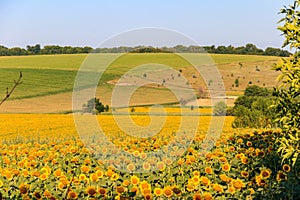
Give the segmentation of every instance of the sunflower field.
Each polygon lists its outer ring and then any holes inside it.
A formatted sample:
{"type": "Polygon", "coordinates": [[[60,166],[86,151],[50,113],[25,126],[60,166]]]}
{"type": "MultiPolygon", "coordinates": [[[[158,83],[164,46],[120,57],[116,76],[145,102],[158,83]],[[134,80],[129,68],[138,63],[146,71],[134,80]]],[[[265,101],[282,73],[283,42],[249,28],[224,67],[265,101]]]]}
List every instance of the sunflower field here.
{"type": "MultiPolygon", "coordinates": [[[[267,197],[271,199],[290,199],[300,196],[300,172],[299,165],[291,165],[291,163],[282,163],[276,150],[275,137],[281,133],[277,130],[262,130],[256,131],[245,129],[231,129],[233,118],[227,116],[222,133],[212,149],[206,152],[202,151],[205,134],[211,120],[210,116],[201,116],[199,125],[196,135],[184,153],[172,163],[166,158],[165,162],[158,162],[147,159],[147,152],[163,148],[173,138],[172,129],[176,129],[173,123],[178,123],[176,116],[170,116],[171,119],[157,136],[146,138],[134,139],[123,136],[114,124],[112,116],[108,115],[97,116],[99,123],[109,133],[107,137],[117,146],[128,152],[144,159],[143,167],[144,173],[135,173],[135,163],[127,163],[128,168],[127,172],[121,171],[97,158],[86,146],[76,131],[72,115],[44,114],[0,114],[1,157],[0,162],[0,199],[262,199],[267,197]],[[149,170],[151,165],[156,165],[158,170],[149,170]]],[[[140,124],[149,123],[144,116],[133,116],[135,122],[140,124]]],[[[179,148],[173,147],[176,153],[179,148]]],[[[103,152],[109,149],[99,149],[103,152]]]]}

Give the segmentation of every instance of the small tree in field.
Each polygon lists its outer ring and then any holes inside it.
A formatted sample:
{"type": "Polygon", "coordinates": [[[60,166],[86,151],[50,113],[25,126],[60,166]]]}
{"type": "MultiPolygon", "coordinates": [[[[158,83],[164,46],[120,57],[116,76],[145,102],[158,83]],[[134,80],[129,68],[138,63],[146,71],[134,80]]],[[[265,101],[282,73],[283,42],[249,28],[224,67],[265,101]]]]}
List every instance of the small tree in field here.
{"type": "Polygon", "coordinates": [[[86,103],[88,104],[83,105],[83,110],[86,112],[96,114],[100,114],[101,112],[105,112],[109,111],[109,107],[107,104],[106,106],[102,104],[98,98],[92,98],[86,103]]]}
{"type": "Polygon", "coordinates": [[[235,81],[235,87],[239,87],[239,80],[237,78],[235,81]]]}

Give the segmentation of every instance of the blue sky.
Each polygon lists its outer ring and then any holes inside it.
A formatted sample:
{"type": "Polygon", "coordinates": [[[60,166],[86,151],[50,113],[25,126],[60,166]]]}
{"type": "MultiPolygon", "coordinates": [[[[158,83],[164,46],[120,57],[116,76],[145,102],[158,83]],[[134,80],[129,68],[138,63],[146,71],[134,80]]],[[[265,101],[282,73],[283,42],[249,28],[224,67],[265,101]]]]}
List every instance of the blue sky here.
{"type": "Polygon", "coordinates": [[[50,44],[78,46],[90,46],[95,47],[100,43],[111,37],[120,33],[135,29],[146,27],[155,27],[177,31],[193,39],[200,45],[226,45],[240,46],[248,43],[252,43],[263,49],[268,46],[281,47],[283,42],[283,38],[277,28],[277,21],[282,17],[278,13],[281,8],[285,5],[291,4],[292,0],[220,0],[216,1],[208,0],[153,0],[149,1],[143,0],[88,0],[84,1],[74,0],[0,0],[0,44],[9,47],[19,46],[24,47],[35,44],[47,45],[50,44]]]}

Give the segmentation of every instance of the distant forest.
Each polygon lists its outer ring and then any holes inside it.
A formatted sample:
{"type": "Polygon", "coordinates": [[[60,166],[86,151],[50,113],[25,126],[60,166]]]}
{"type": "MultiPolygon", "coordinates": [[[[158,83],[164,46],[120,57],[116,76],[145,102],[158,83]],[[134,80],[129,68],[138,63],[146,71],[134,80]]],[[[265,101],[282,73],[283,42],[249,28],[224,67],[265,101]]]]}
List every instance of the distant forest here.
{"type": "Polygon", "coordinates": [[[217,54],[233,54],[256,55],[279,56],[283,57],[287,57],[291,55],[291,53],[287,51],[278,48],[268,47],[265,50],[257,48],[254,44],[247,44],[244,46],[237,47],[229,46],[214,46],[216,45],[208,46],[187,46],[179,45],[172,47],[165,47],[157,48],[150,46],[144,46],[128,47],[124,46],[108,48],[94,48],[86,46],[84,47],[60,46],[56,45],[47,45],[42,48],[40,44],[37,44],[32,46],[28,45],[24,48],[16,47],[12,48],[8,48],[4,46],[0,46],[0,56],[10,56],[33,55],[60,54],[70,54],[93,53],[125,53],[129,52],[136,53],[156,53],[160,52],[171,53],[200,53],[205,52],[217,54]]]}

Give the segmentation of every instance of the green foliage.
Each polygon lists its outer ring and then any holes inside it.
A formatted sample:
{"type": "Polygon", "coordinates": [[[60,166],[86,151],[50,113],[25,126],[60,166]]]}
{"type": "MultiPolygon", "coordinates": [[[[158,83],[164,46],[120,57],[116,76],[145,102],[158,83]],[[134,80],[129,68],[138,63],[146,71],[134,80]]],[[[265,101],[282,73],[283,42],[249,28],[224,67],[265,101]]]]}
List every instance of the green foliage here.
{"type": "Polygon", "coordinates": [[[150,46],[146,46],[126,47],[124,46],[108,48],[94,48],[86,46],[84,47],[58,46],[59,45],[47,45],[42,48],[40,44],[37,44],[33,46],[27,45],[26,49],[17,47],[12,48],[8,48],[4,46],[0,46],[0,56],[13,56],[28,55],[51,54],[70,54],[95,53],[124,53],[128,52],[135,53],[158,53],[162,52],[167,53],[171,52],[182,53],[202,53],[205,51],[209,53],[222,54],[236,54],[257,55],[280,56],[288,56],[292,54],[288,51],[275,48],[269,47],[264,50],[258,48],[253,44],[247,44],[244,46],[237,47],[229,46],[218,46],[217,49],[214,45],[212,46],[203,46],[205,47],[197,46],[189,46],[177,45],[173,47],[167,47],[157,48],[150,46]]]}
{"type": "MultiPolygon", "coordinates": [[[[226,47],[227,46],[221,46],[215,47],[215,45],[209,46],[204,47],[204,48],[208,53],[225,54],[237,54],[256,55],[281,56],[286,57],[290,55],[291,55],[291,53],[285,50],[280,49],[276,48],[268,47],[264,50],[258,48],[253,44],[246,44],[245,46],[235,47],[234,47],[230,45],[226,47]]],[[[239,66],[242,67],[242,65],[239,66]]]]}
{"type": "Polygon", "coordinates": [[[143,48],[139,48],[131,50],[130,53],[170,53],[170,51],[167,51],[159,48],[147,47],[141,47],[143,48]]]}
{"type": "Polygon", "coordinates": [[[239,80],[237,78],[235,81],[235,87],[239,87],[239,80]]]}
{"type": "Polygon", "coordinates": [[[226,109],[227,107],[225,102],[221,101],[219,103],[218,101],[215,105],[214,110],[214,115],[219,116],[225,116],[226,114],[226,109]]]}
{"type": "Polygon", "coordinates": [[[109,107],[107,104],[106,106],[102,104],[98,98],[91,98],[87,103],[86,105],[83,105],[83,109],[85,113],[86,112],[96,114],[100,114],[102,112],[107,112],[109,111],[109,107]]]}
{"type": "Polygon", "coordinates": [[[252,85],[254,86],[248,86],[245,90],[244,95],[249,97],[250,96],[257,96],[264,97],[271,96],[272,93],[266,88],[260,87],[256,85],[252,85]]]}
{"type": "MultiPolygon", "coordinates": [[[[282,156],[282,163],[286,160],[292,161],[293,165],[296,163],[299,157],[300,149],[300,78],[300,70],[299,53],[296,53],[288,59],[282,59],[282,61],[274,66],[274,70],[282,72],[281,73],[278,78],[280,85],[275,90],[274,94],[276,97],[273,107],[276,113],[276,120],[275,120],[282,129],[283,134],[277,139],[279,146],[278,152],[280,152],[282,156]]],[[[295,0],[293,5],[288,6],[281,10],[280,14],[285,14],[285,17],[280,20],[280,22],[284,22],[283,26],[279,26],[278,28],[285,37],[285,40],[283,46],[288,46],[292,49],[296,50],[296,52],[300,49],[300,13],[299,8],[300,2],[299,0],[295,0]]]]}
{"type": "Polygon", "coordinates": [[[300,119],[300,63],[297,55],[288,60],[282,60],[282,62],[274,66],[275,70],[281,71],[283,73],[279,77],[279,81],[281,82],[280,86],[276,88],[274,94],[276,97],[275,107],[277,115],[276,121],[279,123],[281,128],[285,131],[294,132],[299,131],[300,119]]]}
{"type": "Polygon", "coordinates": [[[283,47],[289,46],[291,50],[292,49],[295,49],[294,48],[299,50],[300,46],[300,40],[299,36],[300,32],[299,25],[299,18],[300,14],[299,7],[300,2],[299,0],[295,0],[293,5],[291,5],[282,9],[281,9],[280,13],[285,15],[285,17],[280,20],[279,23],[284,22],[284,26],[279,26],[278,28],[282,33],[285,37],[285,41],[284,42],[283,47]]]}
{"type": "Polygon", "coordinates": [[[243,96],[241,96],[235,101],[235,105],[233,109],[233,114],[235,115],[235,119],[233,123],[233,127],[238,128],[244,128],[248,127],[253,128],[268,127],[275,126],[272,122],[274,118],[274,112],[270,107],[272,103],[272,98],[269,91],[265,88],[262,88],[258,86],[248,86],[245,91],[243,96]]]}
{"type": "Polygon", "coordinates": [[[42,47],[38,44],[37,44],[34,46],[27,45],[27,50],[28,54],[36,54],[34,55],[40,54],[41,48],[42,47]]]}
{"type": "Polygon", "coordinates": [[[273,56],[287,57],[291,55],[292,54],[287,51],[278,49],[278,48],[267,47],[264,52],[264,55],[273,56]]]}

